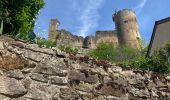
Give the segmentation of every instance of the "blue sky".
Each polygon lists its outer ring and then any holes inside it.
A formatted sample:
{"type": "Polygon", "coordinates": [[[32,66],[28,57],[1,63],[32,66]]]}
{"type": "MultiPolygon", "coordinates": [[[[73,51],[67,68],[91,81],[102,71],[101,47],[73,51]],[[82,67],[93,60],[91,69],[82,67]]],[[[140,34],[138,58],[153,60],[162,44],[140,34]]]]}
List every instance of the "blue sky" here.
{"type": "Polygon", "coordinates": [[[153,29],[155,21],[168,17],[170,17],[170,0],[45,0],[46,6],[42,9],[41,10],[37,20],[36,21],[35,32],[38,33],[39,31],[39,36],[41,36],[47,38],[48,36],[48,31],[50,19],[54,19],[57,18],[60,22],[61,23],[59,27],[60,29],[64,29],[69,31],[76,35],[82,36],[93,35],[94,35],[97,30],[114,30],[115,28],[114,22],[112,20],[112,14],[116,11],[124,9],[133,9],[136,13],[139,26],[139,29],[143,40],[144,40],[149,43],[153,29]]]}

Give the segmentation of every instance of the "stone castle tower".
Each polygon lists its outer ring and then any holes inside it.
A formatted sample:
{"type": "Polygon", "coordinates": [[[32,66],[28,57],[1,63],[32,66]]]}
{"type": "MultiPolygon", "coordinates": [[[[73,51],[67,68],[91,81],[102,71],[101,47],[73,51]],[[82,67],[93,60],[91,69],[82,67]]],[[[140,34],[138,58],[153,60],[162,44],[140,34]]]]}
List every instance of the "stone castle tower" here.
{"type": "Polygon", "coordinates": [[[48,39],[54,41],[56,40],[57,35],[58,35],[56,30],[58,30],[58,26],[60,25],[60,21],[59,23],[58,19],[51,19],[49,28],[48,39]]]}
{"type": "Polygon", "coordinates": [[[130,45],[132,47],[136,48],[140,48],[141,46],[141,39],[140,35],[137,21],[136,17],[135,12],[129,9],[126,9],[119,11],[113,14],[113,20],[115,23],[118,39],[120,45],[130,45]]]}
{"type": "Polygon", "coordinates": [[[58,27],[60,23],[57,19],[51,19],[49,30],[49,34],[48,39],[57,42],[57,44],[62,45],[62,44],[71,46],[76,47],[80,47],[87,48],[91,49],[96,48],[97,45],[102,42],[106,42],[114,44],[115,46],[120,45],[125,45],[130,46],[136,49],[141,49],[141,39],[138,27],[138,25],[136,17],[135,12],[130,9],[124,9],[114,13],[112,17],[114,22],[115,22],[116,30],[108,30],[96,31],[96,32],[95,36],[88,36],[84,38],[80,36],[76,36],[69,32],[65,30],[59,30],[58,27]]]}

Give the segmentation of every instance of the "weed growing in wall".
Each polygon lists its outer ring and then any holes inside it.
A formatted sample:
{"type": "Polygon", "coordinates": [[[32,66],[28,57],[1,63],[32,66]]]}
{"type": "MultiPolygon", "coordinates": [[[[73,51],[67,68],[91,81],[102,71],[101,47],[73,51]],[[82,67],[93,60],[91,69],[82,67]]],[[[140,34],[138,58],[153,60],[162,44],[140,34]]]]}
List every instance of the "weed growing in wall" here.
{"type": "Polygon", "coordinates": [[[78,49],[70,46],[60,45],[58,48],[62,51],[64,51],[68,53],[76,53],[74,54],[78,53],[78,49]]]}

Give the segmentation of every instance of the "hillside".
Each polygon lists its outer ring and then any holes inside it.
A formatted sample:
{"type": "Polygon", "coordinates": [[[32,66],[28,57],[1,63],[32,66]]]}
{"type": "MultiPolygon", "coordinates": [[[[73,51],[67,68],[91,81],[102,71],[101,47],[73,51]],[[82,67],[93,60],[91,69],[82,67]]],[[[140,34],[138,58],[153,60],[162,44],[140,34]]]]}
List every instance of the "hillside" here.
{"type": "Polygon", "coordinates": [[[147,100],[170,100],[170,76],[165,76],[142,70],[136,69],[130,69],[125,66],[118,65],[103,61],[98,61],[92,58],[86,57],[79,54],[75,55],[66,53],[59,50],[55,48],[51,49],[45,48],[41,48],[35,44],[30,44],[4,36],[1,36],[0,39],[0,96],[1,100],[147,100]]]}

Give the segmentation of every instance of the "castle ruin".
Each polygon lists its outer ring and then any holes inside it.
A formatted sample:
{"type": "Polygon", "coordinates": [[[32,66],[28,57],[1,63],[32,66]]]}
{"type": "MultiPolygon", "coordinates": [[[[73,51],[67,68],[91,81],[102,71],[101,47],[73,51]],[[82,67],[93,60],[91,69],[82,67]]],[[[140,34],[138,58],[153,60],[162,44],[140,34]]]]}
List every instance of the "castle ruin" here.
{"type": "Polygon", "coordinates": [[[76,36],[69,32],[65,30],[59,30],[58,27],[60,23],[57,19],[51,19],[49,30],[49,35],[48,39],[54,41],[59,45],[64,45],[76,47],[81,48],[86,48],[91,49],[96,48],[96,47],[99,43],[104,42],[112,43],[116,45],[126,45],[130,46],[134,48],[140,49],[141,45],[141,39],[140,35],[137,21],[136,16],[134,11],[130,9],[124,9],[114,13],[112,17],[114,22],[115,22],[116,29],[115,30],[97,31],[95,35],[96,36],[88,36],[84,38],[80,36],[76,36]]]}

